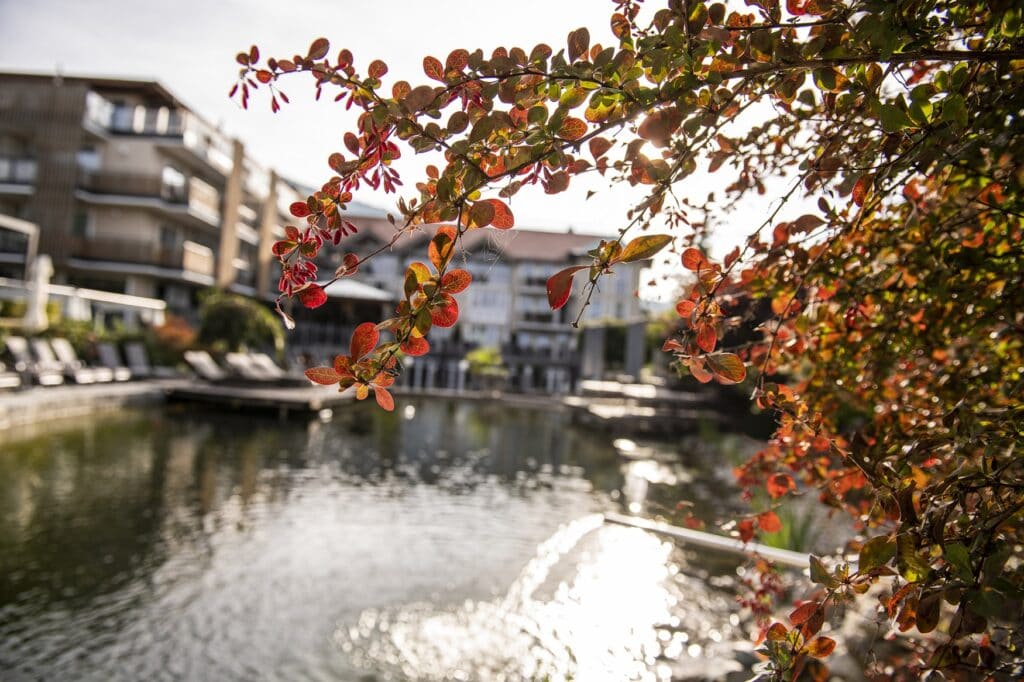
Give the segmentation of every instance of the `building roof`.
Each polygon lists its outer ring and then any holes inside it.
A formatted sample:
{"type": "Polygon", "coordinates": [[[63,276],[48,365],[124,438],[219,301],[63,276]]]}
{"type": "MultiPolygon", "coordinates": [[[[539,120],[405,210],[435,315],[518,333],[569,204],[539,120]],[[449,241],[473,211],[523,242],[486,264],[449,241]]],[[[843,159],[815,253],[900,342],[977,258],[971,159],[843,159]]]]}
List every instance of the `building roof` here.
{"type": "Polygon", "coordinates": [[[342,278],[327,286],[324,290],[329,297],[354,300],[387,302],[393,301],[395,297],[387,292],[350,278],[342,278]]]}
{"type": "Polygon", "coordinates": [[[595,247],[602,238],[601,236],[575,233],[552,232],[517,228],[509,230],[498,230],[485,228],[469,231],[463,236],[462,245],[468,253],[487,251],[494,253],[502,260],[513,261],[564,262],[573,256],[582,254],[595,247]]]}
{"type": "Polygon", "coordinates": [[[195,113],[193,109],[181,101],[171,92],[156,80],[148,79],[130,79],[82,75],[72,75],[36,72],[21,72],[3,71],[0,76],[5,79],[14,79],[41,82],[59,83],[63,82],[74,83],[82,83],[108,94],[120,91],[144,95],[154,104],[178,108],[187,109],[195,113]]]}

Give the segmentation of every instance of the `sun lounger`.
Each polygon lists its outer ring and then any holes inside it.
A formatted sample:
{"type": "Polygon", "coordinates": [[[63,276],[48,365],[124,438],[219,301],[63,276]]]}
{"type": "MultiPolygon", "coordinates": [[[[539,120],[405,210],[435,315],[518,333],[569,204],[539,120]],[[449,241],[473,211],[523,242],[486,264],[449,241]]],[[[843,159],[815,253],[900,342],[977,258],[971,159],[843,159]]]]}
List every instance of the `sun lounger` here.
{"type": "Polygon", "coordinates": [[[59,360],[47,339],[39,338],[31,338],[29,342],[32,352],[38,362],[39,366],[59,371],[67,378],[78,384],[93,384],[97,380],[94,373],[80,364],[67,363],[59,360]]]}
{"type": "Polygon", "coordinates": [[[16,372],[8,371],[4,365],[0,364],[0,389],[14,389],[19,387],[23,384],[20,375],[16,372]]]}
{"type": "Polygon", "coordinates": [[[5,339],[5,345],[15,362],[14,369],[21,374],[25,383],[32,382],[44,386],[51,386],[64,384],[64,375],[59,367],[48,367],[39,363],[30,353],[28,341],[24,337],[10,336],[5,339]]]}
{"type": "Polygon", "coordinates": [[[76,383],[106,383],[114,380],[113,371],[105,367],[87,367],[78,357],[74,348],[66,338],[54,338],[49,341],[49,345],[64,369],[65,375],[73,377],[76,383]]]}
{"type": "Polygon", "coordinates": [[[131,370],[123,364],[120,354],[117,348],[113,343],[107,342],[98,344],[97,349],[101,366],[111,369],[114,376],[114,380],[119,382],[131,380],[132,375],[131,370]]]}
{"type": "Polygon", "coordinates": [[[180,376],[174,368],[151,365],[145,345],[140,342],[132,342],[124,345],[124,354],[129,368],[135,377],[144,378],[152,377],[163,378],[172,378],[180,376]]]}
{"type": "Polygon", "coordinates": [[[207,351],[185,351],[184,358],[186,362],[195,373],[201,378],[207,381],[214,382],[222,382],[230,377],[213,359],[207,351]]]}
{"type": "Polygon", "coordinates": [[[310,382],[303,374],[290,374],[275,363],[273,359],[265,353],[248,353],[247,356],[250,367],[256,369],[265,380],[281,386],[308,386],[310,382]]]}
{"type": "Polygon", "coordinates": [[[236,377],[247,381],[258,382],[266,382],[273,381],[273,377],[269,376],[266,372],[257,365],[253,363],[249,355],[245,353],[235,352],[230,352],[226,354],[224,359],[229,369],[236,377]]]}

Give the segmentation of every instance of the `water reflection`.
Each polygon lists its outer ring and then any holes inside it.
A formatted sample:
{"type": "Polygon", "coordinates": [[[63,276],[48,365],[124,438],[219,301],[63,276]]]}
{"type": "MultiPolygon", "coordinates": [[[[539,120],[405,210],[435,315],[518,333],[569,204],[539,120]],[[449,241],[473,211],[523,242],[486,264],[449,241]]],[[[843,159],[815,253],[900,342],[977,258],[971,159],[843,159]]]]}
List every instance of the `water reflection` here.
{"type": "Polygon", "coordinates": [[[532,677],[542,672],[555,678],[613,669],[621,679],[664,673],[686,646],[711,647],[731,641],[729,591],[708,588],[706,577],[730,574],[730,561],[700,562],[638,530],[596,527],[592,514],[639,499],[646,509],[689,493],[716,498],[702,489],[719,474],[695,458],[667,477],[623,461],[601,437],[571,428],[564,414],[509,410],[503,406],[410,401],[390,415],[371,409],[349,411],[330,423],[274,423],[228,415],[205,416],[186,411],[131,413],[0,444],[0,679],[347,679],[368,674],[373,677],[532,677]],[[641,495],[631,480],[648,486],[641,495]]]}

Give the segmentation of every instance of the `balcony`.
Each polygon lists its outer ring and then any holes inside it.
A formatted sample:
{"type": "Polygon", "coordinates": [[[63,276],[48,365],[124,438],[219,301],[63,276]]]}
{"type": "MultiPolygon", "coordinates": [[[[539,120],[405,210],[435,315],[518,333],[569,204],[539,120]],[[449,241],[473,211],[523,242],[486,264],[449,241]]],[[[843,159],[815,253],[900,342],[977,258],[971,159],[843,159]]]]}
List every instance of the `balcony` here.
{"type": "Polygon", "coordinates": [[[14,185],[28,187],[34,185],[37,176],[38,168],[37,162],[34,158],[22,156],[0,156],[0,185],[14,185]]]}
{"type": "Polygon", "coordinates": [[[208,226],[220,227],[220,194],[214,187],[195,177],[190,178],[183,184],[165,182],[164,176],[97,171],[81,173],[78,186],[90,194],[85,198],[96,203],[131,205],[164,209],[177,213],[183,211],[208,226]]]}
{"type": "Polygon", "coordinates": [[[205,277],[212,277],[214,270],[213,252],[209,248],[190,241],[185,241],[181,247],[176,249],[163,247],[158,244],[106,237],[108,238],[73,238],[71,246],[71,257],[80,259],[150,266],[181,271],[205,277]]]}

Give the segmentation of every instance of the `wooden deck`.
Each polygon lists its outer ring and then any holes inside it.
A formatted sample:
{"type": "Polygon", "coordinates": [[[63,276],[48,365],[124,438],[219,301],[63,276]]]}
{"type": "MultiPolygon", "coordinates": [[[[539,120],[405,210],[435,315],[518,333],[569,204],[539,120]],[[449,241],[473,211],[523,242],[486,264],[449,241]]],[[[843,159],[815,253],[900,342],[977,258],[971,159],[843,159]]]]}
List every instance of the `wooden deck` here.
{"type": "Polygon", "coordinates": [[[168,385],[167,396],[169,401],[201,403],[243,411],[272,411],[283,417],[291,415],[314,415],[352,401],[354,397],[351,392],[342,394],[335,390],[318,386],[275,386],[232,384],[217,384],[184,380],[168,385]]]}

